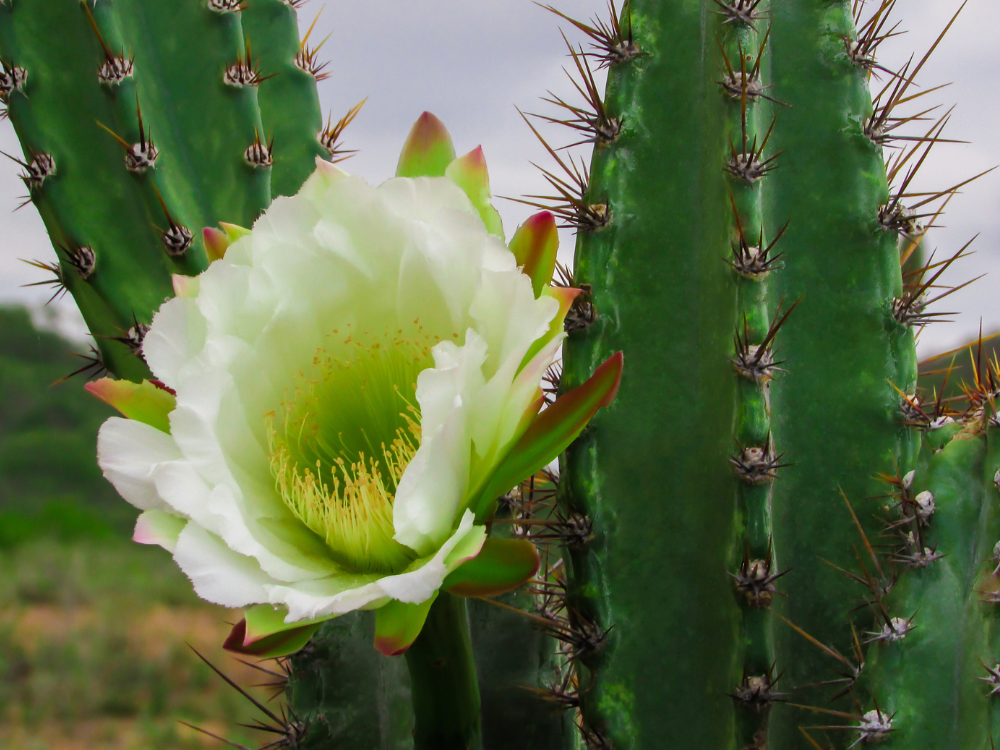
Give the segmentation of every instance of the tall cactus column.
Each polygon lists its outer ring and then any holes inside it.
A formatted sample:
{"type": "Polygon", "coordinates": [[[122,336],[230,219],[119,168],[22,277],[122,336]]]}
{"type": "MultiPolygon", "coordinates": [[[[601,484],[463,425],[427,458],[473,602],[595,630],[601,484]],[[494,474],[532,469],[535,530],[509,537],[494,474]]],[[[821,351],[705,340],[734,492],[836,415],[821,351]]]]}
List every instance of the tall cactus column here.
{"type": "Polygon", "coordinates": [[[737,531],[732,472],[725,470],[731,453],[735,380],[729,360],[736,310],[732,271],[721,259],[731,244],[732,211],[722,170],[731,118],[719,90],[720,64],[716,38],[722,26],[713,4],[635,0],[622,24],[640,54],[609,54],[608,114],[621,119],[621,133],[597,142],[576,257],[576,284],[590,284],[597,318],[589,328],[571,334],[565,348],[563,388],[573,387],[614,351],[623,350],[628,366],[615,404],[598,417],[565,455],[560,492],[568,511],[590,516],[596,536],[583,551],[569,550],[569,608],[579,680],[584,737],[591,747],[729,747],[734,733],[730,693],[737,668],[738,615],[729,578],[737,531]]]}
{"type": "MultiPolygon", "coordinates": [[[[803,300],[782,331],[781,352],[791,371],[773,395],[772,412],[775,438],[792,462],[774,488],[774,537],[784,565],[793,570],[785,579],[783,611],[788,618],[819,641],[851,654],[850,612],[857,605],[858,585],[823,561],[853,570],[857,533],[844,509],[841,491],[853,502],[870,538],[877,536],[873,497],[884,494],[875,477],[879,473],[904,474],[912,467],[912,437],[903,423],[897,390],[912,394],[916,375],[912,330],[892,317],[893,301],[903,293],[895,229],[880,222],[880,210],[889,197],[881,144],[865,133],[873,102],[868,88],[869,68],[862,56],[851,54],[856,33],[849,3],[820,0],[791,0],[775,4],[771,12],[772,96],[784,104],[773,131],[774,148],[782,152],[781,167],[769,180],[765,209],[770,222],[791,221],[781,244],[786,266],[773,280],[776,296],[803,300]]],[[[778,655],[789,688],[816,683],[831,677],[830,658],[810,643],[784,628],[778,655]]],[[[801,717],[784,711],[772,731],[777,747],[795,746],[802,740],[796,725],[801,717]]],[[[824,706],[825,696],[800,698],[824,706]]],[[[859,627],[871,625],[860,612],[859,627]]]]}
{"type": "Polygon", "coordinates": [[[730,693],[737,710],[736,748],[766,748],[772,704],[778,699],[771,608],[780,576],[771,532],[771,494],[782,460],[776,450],[770,428],[769,395],[775,372],[783,369],[775,360],[774,339],[789,311],[774,310],[774,323],[769,317],[768,277],[781,266],[773,247],[781,233],[764,232],[761,191],[775,165],[774,157],[765,155],[771,130],[767,124],[761,127],[761,105],[768,94],[763,74],[767,48],[766,6],[738,4],[723,5],[725,34],[719,44],[724,66],[719,83],[719,95],[728,99],[730,114],[730,149],[724,164],[728,174],[734,220],[730,258],[737,295],[736,331],[731,355],[737,383],[736,443],[731,461],[738,480],[736,493],[742,531],[737,540],[731,572],[742,611],[742,671],[730,693]]]}

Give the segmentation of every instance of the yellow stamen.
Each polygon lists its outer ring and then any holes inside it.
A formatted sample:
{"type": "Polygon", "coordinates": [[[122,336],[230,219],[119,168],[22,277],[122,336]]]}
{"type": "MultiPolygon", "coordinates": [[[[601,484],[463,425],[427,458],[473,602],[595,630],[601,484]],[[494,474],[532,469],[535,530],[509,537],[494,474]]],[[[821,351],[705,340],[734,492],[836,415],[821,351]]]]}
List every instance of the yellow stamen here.
{"type": "Polygon", "coordinates": [[[429,348],[394,337],[358,337],[354,334],[339,342],[337,357],[317,351],[309,373],[302,372],[293,397],[284,402],[282,419],[267,414],[271,472],[279,495],[295,516],[325,541],[334,559],[349,569],[360,573],[398,573],[416,557],[414,551],[394,541],[393,500],[403,473],[420,445],[419,413],[414,406],[417,374],[431,363],[429,348]]]}

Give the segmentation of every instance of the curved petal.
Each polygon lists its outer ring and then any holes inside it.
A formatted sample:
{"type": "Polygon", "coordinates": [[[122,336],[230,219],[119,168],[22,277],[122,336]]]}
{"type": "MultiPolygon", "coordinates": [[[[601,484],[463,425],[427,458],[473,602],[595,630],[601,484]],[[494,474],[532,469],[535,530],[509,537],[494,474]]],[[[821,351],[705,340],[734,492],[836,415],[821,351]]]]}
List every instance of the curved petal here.
{"type": "Polygon", "coordinates": [[[419,603],[424,601],[440,588],[446,576],[464,562],[476,556],[481,549],[486,539],[485,527],[474,525],[474,515],[470,510],[466,510],[458,527],[448,540],[432,556],[419,559],[410,565],[404,573],[382,578],[377,584],[386,595],[395,600],[407,603],[419,603]]]}
{"type": "Polygon", "coordinates": [[[540,566],[540,557],[534,544],[526,539],[504,539],[488,538],[477,555],[454,570],[445,580],[443,586],[449,593],[472,597],[495,596],[517,588],[536,574],[540,566]]]}
{"type": "Polygon", "coordinates": [[[409,648],[419,635],[427,618],[430,608],[437,596],[437,591],[426,601],[416,604],[409,604],[396,601],[390,602],[376,611],[375,639],[374,643],[376,650],[386,656],[396,656],[402,654],[409,648]]]}
{"type": "Polygon", "coordinates": [[[156,473],[162,465],[180,458],[180,453],[170,435],[156,428],[134,420],[112,417],[103,424],[99,432],[97,448],[98,464],[107,478],[123,498],[140,510],[167,509],[156,489],[155,481],[156,473]]]}
{"type": "Polygon", "coordinates": [[[186,519],[181,518],[163,511],[153,509],[142,512],[137,520],[132,539],[138,543],[148,545],[157,545],[172,553],[175,551],[178,537],[187,523],[186,519]]]}
{"type": "Polygon", "coordinates": [[[506,456],[484,489],[472,504],[477,511],[491,502],[497,496],[547,465],[577,437],[598,409],[609,405],[616,395],[621,378],[623,362],[622,352],[618,352],[597,368],[593,376],[582,385],[564,395],[539,415],[506,456]]]}
{"type": "Polygon", "coordinates": [[[191,581],[198,596],[210,602],[232,608],[242,608],[253,604],[268,603],[268,597],[265,586],[273,581],[260,568],[253,559],[235,552],[228,548],[222,540],[206,531],[195,523],[189,523],[179,535],[174,553],[174,560],[191,581]]]}

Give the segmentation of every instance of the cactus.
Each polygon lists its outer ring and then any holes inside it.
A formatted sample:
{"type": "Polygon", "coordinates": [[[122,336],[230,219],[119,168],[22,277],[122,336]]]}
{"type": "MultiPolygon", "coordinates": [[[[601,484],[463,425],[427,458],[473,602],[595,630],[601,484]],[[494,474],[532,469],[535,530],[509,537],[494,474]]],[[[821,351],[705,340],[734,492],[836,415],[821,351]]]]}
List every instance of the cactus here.
{"type": "Polygon", "coordinates": [[[588,646],[570,654],[579,675],[580,728],[591,747],[650,748],[666,737],[682,746],[751,748],[826,747],[823,734],[849,747],[876,741],[899,747],[987,747],[986,692],[976,685],[976,654],[986,653],[986,612],[975,593],[984,559],[986,518],[995,490],[982,484],[986,410],[992,409],[992,387],[972,383],[961,433],[943,448],[921,434],[942,415],[916,408],[914,329],[935,319],[925,308],[940,272],[964,253],[914,268],[911,248],[954,189],[911,198],[907,186],[947,121],[947,114],[885,165],[883,149],[912,115],[903,114],[926,56],[869,90],[878,45],[890,29],[891,1],[866,12],[864,4],[727,2],[693,4],[632,0],[609,21],[572,23],[593,39],[596,54],[609,69],[607,94],[588,108],[594,151],[589,177],[566,164],[559,206],[579,229],[574,282],[591,288],[596,321],[572,335],[565,349],[565,388],[607,351],[622,349],[631,363],[616,405],[598,418],[565,455],[559,498],[567,511],[589,517],[596,539],[585,551],[568,551],[567,623],[588,646]],[[879,508],[878,474],[895,477],[890,510],[879,508]],[[932,517],[918,499],[925,487],[941,503],[932,517]],[[941,668],[951,673],[944,698],[933,675],[941,668]],[[859,531],[873,558],[855,559],[859,531]],[[842,494],[857,506],[857,528],[843,506],[842,494]],[[888,533],[897,547],[876,554],[888,533]],[[818,685],[840,700],[829,706],[818,685]],[[729,269],[717,259],[730,247],[729,269]],[[860,598],[857,581],[872,589],[860,598]]]}
{"type": "MultiPolygon", "coordinates": [[[[1000,737],[1000,642],[994,622],[1000,595],[998,363],[973,350],[960,399],[918,392],[914,331],[938,318],[926,305],[946,295],[938,278],[968,247],[938,261],[926,249],[925,233],[960,184],[930,195],[912,193],[912,177],[942,135],[950,113],[929,120],[921,135],[901,141],[899,128],[931,112],[915,82],[927,55],[892,73],[879,66],[877,48],[894,30],[894,1],[768,0],[609,0],[609,15],[581,22],[550,6],[589,46],[570,45],[569,68],[583,103],[549,97],[559,113],[524,117],[563,123],[594,150],[589,165],[548,144],[553,195],[524,198],[578,231],[574,268],[561,270],[564,284],[584,289],[567,316],[564,367],[549,374],[552,394],[577,387],[615,351],[629,361],[616,403],[601,413],[563,455],[558,473],[547,470],[502,496],[493,524],[542,547],[547,565],[528,589],[469,607],[443,593],[405,662],[373,652],[370,612],[325,622],[289,662],[289,713],[277,723],[278,747],[633,749],[671,746],[725,750],[867,747],[983,750],[1000,737]],[[609,69],[605,94],[595,84],[595,66],[609,69]],[[478,676],[464,659],[474,649],[478,676]]],[[[24,180],[58,251],[57,280],[73,295],[97,340],[100,363],[124,380],[149,378],[140,350],[144,326],[181,275],[196,275],[228,242],[218,223],[249,226],[274,196],[294,194],[320,158],[337,161],[346,154],[338,139],[361,105],[336,124],[322,121],[314,82],[324,74],[309,33],[299,41],[295,0],[86,0],[0,0],[0,92],[24,149],[24,180]]],[[[445,137],[425,149],[414,135],[401,175],[441,175],[456,154],[445,137]]],[[[527,271],[556,261],[549,236],[530,223],[511,248],[527,271]]],[[[489,231],[497,231],[494,214],[481,208],[489,231]]]]}

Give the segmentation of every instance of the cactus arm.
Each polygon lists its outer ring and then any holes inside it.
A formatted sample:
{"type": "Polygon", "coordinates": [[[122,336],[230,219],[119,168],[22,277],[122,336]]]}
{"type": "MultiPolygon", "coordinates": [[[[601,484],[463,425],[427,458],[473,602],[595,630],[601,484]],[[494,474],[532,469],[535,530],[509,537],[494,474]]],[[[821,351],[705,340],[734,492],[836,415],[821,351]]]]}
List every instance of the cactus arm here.
{"type": "MultiPolygon", "coordinates": [[[[316,157],[328,159],[332,156],[320,143],[317,136],[323,129],[322,114],[316,85],[323,75],[321,71],[308,72],[296,63],[300,53],[311,53],[305,38],[300,45],[296,9],[284,0],[253,0],[240,12],[243,33],[259,63],[262,74],[269,77],[258,85],[258,99],[264,130],[274,138],[275,152],[271,178],[271,197],[294,194],[314,170],[316,157]]],[[[308,66],[309,60],[303,60],[303,65],[308,66]]]]}
{"type": "Polygon", "coordinates": [[[62,281],[75,298],[100,350],[104,365],[120,377],[137,380],[150,377],[148,369],[136,354],[139,337],[129,336],[136,323],[147,323],[164,299],[171,295],[170,268],[158,234],[148,221],[146,209],[122,163],[121,147],[103,133],[96,122],[112,122],[115,115],[95,74],[105,58],[79,2],[40,2],[27,0],[4,10],[3,23],[11,48],[5,44],[2,54],[29,73],[23,90],[11,92],[8,110],[29,162],[33,155],[50,154],[57,170],[30,191],[59,255],[62,281]],[[93,252],[89,261],[84,252],[93,252]]]}
{"type": "Polygon", "coordinates": [[[585,738],[596,747],[602,739],[620,750],[670,744],[679,747],[728,747],[734,732],[730,693],[736,667],[738,618],[728,577],[736,529],[732,474],[725,469],[732,442],[734,379],[725,355],[732,337],[736,294],[722,256],[728,251],[731,214],[720,162],[727,149],[725,104],[718,95],[718,17],[701,4],[636,0],[629,4],[635,44],[645,54],[611,65],[605,105],[611,116],[623,118],[620,136],[595,148],[584,220],[588,225],[577,241],[575,284],[590,284],[598,319],[586,329],[571,333],[565,347],[563,389],[578,385],[610,354],[621,349],[628,363],[615,404],[600,413],[564,455],[560,493],[564,511],[589,516],[596,536],[583,550],[566,550],[571,628],[581,641],[574,647],[585,738]]]}
{"type": "Polygon", "coordinates": [[[405,654],[412,684],[414,723],[414,750],[481,750],[480,696],[471,640],[466,602],[464,598],[441,592],[433,603],[422,631],[405,654]]]}
{"type": "MultiPolygon", "coordinates": [[[[823,559],[850,570],[856,531],[847,523],[831,524],[830,518],[842,518],[840,488],[853,500],[882,494],[873,476],[912,469],[908,436],[899,413],[899,398],[891,384],[911,394],[916,372],[912,332],[891,318],[891,300],[902,292],[896,233],[881,228],[877,215],[889,196],[881,151],[861,130],[872,109],[866,73],[847,58],[842,37],[855,35],[848,5],[797,1],[776,4],[771,11],[773,56],[771,96],[783,103],[772,137],[776,151],[783,151],[780,167],[769,179],[765,210],[771,226],[791,220],[782,242],[786,267],[773,279],[775,297],[803,300],[782,331],[781,354],[792,373],[772,395],[774,437],[791,462],[774,489],[774,537],[784,565],[794,570],[786,579],[782,608],[788,618],[820,641],[850,654],[849,610],[855,605],[855,584],[823,563],[823,559]]],[[[779,659],[790,685],[815,683],[829,673],[827,657],[806,640],[788,634],[779,645],[779,659]]],[[[789,717],[777,731],[776,742],[799,742],[801,735],[789,717]]],[[[858,514],[873,539],[874,509],[870,502],[859,505],[858,514]]]]}
{"type": "Polygon", "coordinates": [[[135,57],[134,76],[143,116],[160,151],[156,166],[158,185],[169,206],[175,206],[183,222],[195,231],[227,222],[249,227],[270,201],[268,139],[258,111],[256,84],[230,85],[224,81],[228,70],[241,61],[257,72],[256,56],[248,60],[238,13],[217,13],[198,0],[165,3],[142,0],[115,0],[114,9],[120,38],[127,41],[135,57]],[[252,166],[246,155],[256,147],[257,166],[252,166]]]}
{"type": "MultiPolygon", "coordinates": [[[[471,632],[479,678],[482,706],[483,743],[485,750],[503,750],[507,748],[559,748],[567,731],[554,705],[540,699],[538,691],[551,688],[549,661],[552,657],[552,640],[524,615],[482,600],[468,599],[471,632]]],[[[508,607],[530,611],[534,609],[531,595],[521,590],[500,597],[498,601],[508,607]]]]}
{"type": "MultiPolygon", "coordinates": [[[[985,666],[996,671],[990,672],[981,667],[976,676],[984,679],[995,678],[988,688],[980,682],[980,690],[987,692],[1000,687],[1000,603],[1000,576],[1000,551],[997,546],[1000,542],[1000,430],[994,404],[991,404],[992,417],[987,427],[984,471],[986,530],[985,544],[979,549],[980,573],[976,590],[982,601],[983,613],[988,622],[988,640],[983,653],[978,655],[985,666]]],[[[995,695],[990,695],[988,727],[992,738],[1000,738],[1000,702],[995,695]]]]}
{"type": "Polygon", "coordinates": [[[982,482],[986,435],[959,433],[941,449],[926,444],[919,457],[911,496],[921,503],[917,512],[927,512],[927,502],[933,502],[933,511],[924,522],[912,522],[903,528],[917,536],[917,543],[902,554],[918,554],[920,545],[940,557],[920,566],[907,566],[885,604],[891,620],[882,615],[871,632],[868,658],[872,671],[873,692],[881,710],[892,716],[892,731],[882,744],[889,749],[919,746],[928,750],[987,747],[987,704],[983,687],[974,677],[986,675],[978,660],[985,657],[988,620],[981,616],[977,580],[982,564],[984,487],[982,482]],[[933,493],[930,501],[924,493],[933,493]]]}
{"type": "Polygon", "coordinates": [[[359,750],[378,748],[401,750],[412,746],[413,720],[406,667],[398,657],[383,657],[372,648],[374,618],[368,612],[354,612],[325,622],[304,649],[291,657],[288,697],[296,718],[307,729],[298,746],[302,750],[326,750],[331,747],[359,750]]]}

